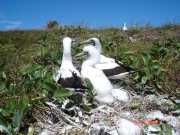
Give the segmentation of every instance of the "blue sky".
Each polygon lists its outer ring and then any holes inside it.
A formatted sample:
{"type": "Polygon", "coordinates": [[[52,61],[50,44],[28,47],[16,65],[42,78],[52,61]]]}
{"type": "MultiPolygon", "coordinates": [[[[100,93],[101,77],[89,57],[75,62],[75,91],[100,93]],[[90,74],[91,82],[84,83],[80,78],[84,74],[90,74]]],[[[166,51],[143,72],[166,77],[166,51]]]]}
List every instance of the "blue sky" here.
{"type": "Polygon", "coordinates": [[[165,23],[172,21],[179,23],[180,21],[180,0],[0,0],[0,30],[14,29],[16,28],[27,29],[44,28],[49,20],[56,20],[64,25],[69,25],[73,24],[77,25],[79,24],[83,24],[87,25],[91,27],[100,27],[117,26],[121,26],[125,21],[129,25],[136,24],[134,23],[141,24],[150,23],[155,26],[158,26],[165,23]]]}

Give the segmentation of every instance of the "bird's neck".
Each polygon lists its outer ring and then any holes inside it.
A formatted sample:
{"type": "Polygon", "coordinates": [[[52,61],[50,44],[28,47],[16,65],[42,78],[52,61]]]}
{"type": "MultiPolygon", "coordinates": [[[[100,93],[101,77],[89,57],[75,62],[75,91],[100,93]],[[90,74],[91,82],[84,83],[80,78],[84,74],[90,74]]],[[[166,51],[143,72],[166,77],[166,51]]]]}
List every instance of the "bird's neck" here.
{"type": "Polygon", "coordinates": [[[67,46],[65,47],[64,47],[63,51],[62,64],[67,63],[72,64],[72,60],[71,51],[71,46],[67,46]]]}
{"type": "Polygon", "coordinates": [[[67,45],[63,47],[63,60],[67,60],[72,61],[71,50],[71,45],[67,45]]]}
{"type": "Polygon", "coordinates": [[[101,44],[98,44],[96,47],[96,48],[100,54],[102,51],[102,49],[101,44]]]}
{"type": "Polygon", "coordinates": [[[94,58],[89,58],[91,59],[87,59],[87,60],[83,62],[82,67],[83,68],[92,67],[96,64],[98,63],[98,59],[94,58]]]}
{"type": "Polygon", "coordinates": [[[82,67],[83,68],[92,67],[94,65],[93,62],[94,61],[88,60],[87,60],[83,62],[82,67]]]}

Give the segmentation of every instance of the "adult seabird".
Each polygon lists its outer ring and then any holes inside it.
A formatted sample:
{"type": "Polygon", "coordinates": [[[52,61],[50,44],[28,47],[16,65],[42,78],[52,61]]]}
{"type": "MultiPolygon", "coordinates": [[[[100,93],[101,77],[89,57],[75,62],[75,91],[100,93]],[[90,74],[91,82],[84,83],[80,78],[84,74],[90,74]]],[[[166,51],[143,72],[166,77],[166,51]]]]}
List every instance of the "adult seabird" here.
{"type": "Polygon", "coordinates": [[[54,76],[54,80],[59,84],[64,87],[69,89],[70,90],[81,91],[87,87],[83,86],[80,76],[80,75],[79,71],[75,68],[72,62],[71,50],[71,46],[74,41],[74,39],[73,41],[70,37],[66,37],[64,38],[63,39],[63,54],[61,66],[58,71],[57,73],[58,74],[54,76]]]}
{"type": "Polygon", "coordinates": [[[96,100],[101,103],[106,103],[110,104],[114,102],[116,99],[122,101],[126,102],[129,101],[129,94],[123,90],[121,89],[114,89],[111,83],[103,72],[103,71],[94,67],[95,64],[99,63],[100,59],[100,54],[94,46],[90,45],[89,46],[85,46],[83,49],[83,54],[84,52],[87,56],[87,58],[83,63],[81,69],[81,74],[82,78],[87,79],[90,81],[93,87],[96,92],[97,95],[95,97],[96,100]]]}
{"type": "Polygon", "coordinates": [[[122,29],[123,31],[127,31],[128,29],[126,25],[126,23],[124,23],[122,29]]]}
{"type": "Polygon", "coordinates": [[[107,57],[101,54],[102,52],[102,47],[99,39],[97,38],[91,38],[87,40],[80,43],[81,44],[90,44],[96,47],[96,48],[101,55],[100,54],[100,59],[99,63],[98,63],[94,66],[98,69],[104,70],[102,71],[104,72],[106,76],[108,76],[109,79],[121,79],[132,73],[134,73],[133,69],[126,65],[125,65],[121,62],[115,59],[107,57]]]}

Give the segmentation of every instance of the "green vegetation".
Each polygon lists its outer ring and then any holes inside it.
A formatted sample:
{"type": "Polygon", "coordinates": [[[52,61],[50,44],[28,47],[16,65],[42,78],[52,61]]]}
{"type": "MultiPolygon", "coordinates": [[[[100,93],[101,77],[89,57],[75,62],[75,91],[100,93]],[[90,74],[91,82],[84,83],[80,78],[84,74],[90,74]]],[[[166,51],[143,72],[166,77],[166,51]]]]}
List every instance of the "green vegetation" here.
{"type": "MultiPolygon", "coordinates": [[[[29,109],[34,105],[44,100],[49,96],[53,96],[53,92],[56,99],[63,100],[64,97],[69,96],[73,94],[56,85],[52,78],[55,70],[61,64],[62,49],[62,45],[61,41],[64,36],[69,36],[77,39],[78,40],[84,40],[91,37],[99,37],[102,41],[104,53],[110,56],[118,59],[134,68],[137,71],[131,79],[134,84],[139,84],[142,88],[146,85],[152,86],[159,92],[166,93],[177,96],[180,90],[180,33],[180,25],[167,25],[160,28],[152,28],[148,27],[140,28],[132,28],[126,32],[123,32],[117,28],[97,29],[90,29],[77,26],[69,26],[59,27],[56,22],[49,22],[47,30],[28,30],[26,31],[20,30],[0,32],[0,95],[1,99],[0,104],[0,126],[9,134],[15,134],[19,133],[22,121],[25,117],[29,109]],[[128,37],[132,37],[137,40],[134,42],[130,41],[128,37]]],[[[79,52],[80,48],[75,48],[73,52],[79,52]]]]}

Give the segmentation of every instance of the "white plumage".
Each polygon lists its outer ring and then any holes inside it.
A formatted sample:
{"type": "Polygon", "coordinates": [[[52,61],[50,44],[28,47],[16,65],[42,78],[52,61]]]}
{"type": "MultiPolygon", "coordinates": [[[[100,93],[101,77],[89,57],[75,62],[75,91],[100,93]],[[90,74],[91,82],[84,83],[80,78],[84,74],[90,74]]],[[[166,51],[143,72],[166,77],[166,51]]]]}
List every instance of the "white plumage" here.
{"type": "Polygon", "coordinates": [[[56,75],[53,76],[54,80],[58,83],[62,85],[62,86],[66,88],[70,88],[69,90],[73,90],[75,89],[70,89],[73,88],[78,89],[83,88],[82,83],[80,78],[80,74],[79,72],[74,66],[72,62],[71,50],[71,46],[73,41],[71,38],[67,37],[66,37],[64,38],[63,39],[63,53],[62,62],[60,67],[56,75]]]}
{"type": "Polygon", "coordinates": [[[72,62],[71,50],[72,40],[72,39],[68,37],[64,37],[66,38],[63,38],[63,54],[61,66],[58,71],[57,75],[55,77],[54,75],[54,80],[57,82],[59,80],[60,76],[63,78],[72,77],[72,72],[75,72],[79,77],[80,75],[79,71],[75,68],[72,62]]]}
{"type": "Polygon", "coordinates": [[[122,29],[123,31],[127,31],[128,29],[126,25],[126,23],[124,23],[122,29]]]}
{"type": "Polygon", "coordinates": [[[94,46],[95,46],[95,47],[100,54],[100,58],[99,62],[94,65],[94,67],[103,71],[108,78],[113,79],[121,79],[134,72],[131,68],[123,64],[123,63],[112,58],[107,57],[101,54],[102,52],[102,47],[99,39],[97,38],[91,38],[87,40],[81,43],[84,44],[88,43],[94,46]]]}
{"type": "Polygon", "coordinates": [[[90,45],[84,47],[83,52],[87,54],[88,56],[87,60],[84,61],[82,65],[81,72],[82,78],[89,79],[89,80],[93,86],[94,90],[95,90],[97,95],[96,95],[95,99],[101,103],[109,103],[109,104],[114,102],[116,98],[121,101],[127,102],[129,100],[129,96],[128,93],[119,89],[113,89],[113,87],[111,83],[102,71],[103,70],[98,69],[93,66],[98,63],[99,63],[100,58],[100,54],[94,46],[90,45]]]}

